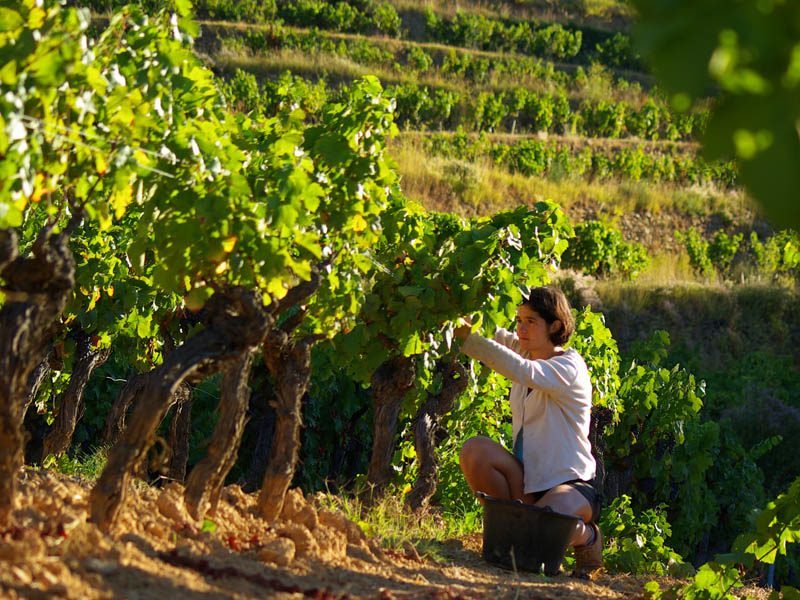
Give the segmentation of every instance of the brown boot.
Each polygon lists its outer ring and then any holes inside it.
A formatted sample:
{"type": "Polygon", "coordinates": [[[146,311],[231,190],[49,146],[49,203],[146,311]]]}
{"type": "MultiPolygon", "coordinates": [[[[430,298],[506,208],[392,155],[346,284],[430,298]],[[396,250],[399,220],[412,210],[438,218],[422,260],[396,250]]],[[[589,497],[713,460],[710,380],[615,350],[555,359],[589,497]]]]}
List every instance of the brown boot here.
{"type": "Polygon", "coordinates": [[[602,533],[595,522],[587,524],[595,530],[595,540],[590,544],[574,547],[575,567],[571,576],[586,579],[591,579],[593,575],[597,573],[603,569],[603,561],[602,554],[603,542],[602,533]]]}

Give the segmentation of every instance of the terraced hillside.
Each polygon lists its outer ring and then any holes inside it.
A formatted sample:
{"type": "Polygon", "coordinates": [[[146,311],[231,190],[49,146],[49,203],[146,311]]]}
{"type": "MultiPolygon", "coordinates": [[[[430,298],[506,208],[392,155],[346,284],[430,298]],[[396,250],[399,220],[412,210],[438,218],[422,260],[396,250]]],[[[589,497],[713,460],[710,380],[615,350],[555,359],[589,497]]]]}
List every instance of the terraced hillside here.
{"type": "MultiPolygon", "coordinates": [[[[632,49],[619,17],[627,12],[620,6],[610,5],[605,12],[615,17],[603,23],[597,16],[534,3],[484,5],[460,12],[437,3],[396,4],[397,20],[354,7],[348,17],[301,3],[290,9],[279,3],[271,18],[244,11],[232,13],[210,5],[197,7],[206,17],[197,45],[213,68],[230,81],[230,95],[242,110],[270,110],[262,103],[281,76],[307,81],[308,90],[297,102],[311,112],[346,83],[367,74],[377,75],[397,101],[397,120],[402,132],[392,145],[407,194],[429,208],[471,214],[487,214],[499,208],[528,203],[543,198],[556,199],[576,221],[600,219],[622,229],[628,239],[642,243],[654,254],[679,255],[682,246],[673,235],[694,226],[707,239],[720,230],[730,233],[757,231],[762,238],[772,232],[737,186],[735,165],[731,162],[708,162],[701,157],[696,138],[703,128],[712,98],[683,114],[671,109],[632,49]]],[[[691,273],[685,268],[665,276],[692,279],[691,273]]]]}
{"type": "Polygon", "coordinates": [[[280,81],[305,89],[297,103],[311,113],[346,84],[366,74],[377,75],[397,101],[397,121],[402,133],[392,144],[406,194],[430,209],[477,215],[546,198],[557,200],[575,222],[598,220],[622,231],[624,239],[644,245],[653,258],[644,279],[663,282],[731,279],[724,263],[714,272],[698,267],[697,250],[676,236],[693,229],[711,245],[720,236],[742,236],[734,279],[758,282],[772,279],[771,269],[749,240],[753,231],[762,243],[775,232],[738,186],[734,161],[706,161],[697,145],[714,101],[711,97],[682,112],[673,109],[634,50],[628,33],[633,11],[620,2],[482,2],[454,5],[442,2],[277,3],[258,8],[202,2],[197,7],[203,22],[197,46],[211,66],[230,82],[229,95],[241,110],[272,111],[265,99],[280,81]]]}

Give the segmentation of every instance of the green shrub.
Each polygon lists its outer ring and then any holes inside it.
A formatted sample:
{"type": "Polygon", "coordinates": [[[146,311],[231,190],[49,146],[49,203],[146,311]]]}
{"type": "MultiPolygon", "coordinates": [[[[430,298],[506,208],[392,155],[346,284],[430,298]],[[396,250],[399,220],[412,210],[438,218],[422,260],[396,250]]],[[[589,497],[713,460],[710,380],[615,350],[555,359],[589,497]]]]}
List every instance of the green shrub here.
{"type": "Polygon", "coordinates": [[[418,46],[410,46],[406,53],[406,64],[415,71],[420,72],[425,72],[429,70],[433,64],[433,59],[425,50],[418,46]]]}
{"type": "Polygon", "coordinates": [[[698,274],[707,278],[713,276],[715,272],[714,266],[709,256],[709,243],[704,239],[700,235],[694,228],[690,228],[686,233],[676,232],[675,235],[677,240],[683,244],[688,255],[691,267],[698,274]]]}
{"type": "Polygon", "coordinates": [[[257,114],[262,113],[265,107],[262,98],[261,91],[254,75],[250,73],[237,69],[234,74],[229,80],[222,82],[221,89],[226,98],[234,110],[245,112],[253,112],[257,114]]]}
{"type": "Polygon", "coordinates": [[[603,556],[605,565],[612,571],[634,574],[653,574],[662,576],[688,567],[680,556],[667,545],[671,534],[671,529],[666,517],[664,504],[636,513],[632,509],[630,496],[624,495],[614,499],[612,503],[602,511],[600,525],[606,537],[603,556]]]}
{"type": "Polygon", "coordinates": [[[731,276],[731,267],[740,247],[741,242],[743,238],[743,234],[737,234],[730,236],[723,231],[718,231],[714,236],[708,247],[708,258],[718,271],[727,277],[731,276]]]}
{"type": "Polygon", "coordinates": [[[647,266],[649,259],[645,249],[641,244],[625,242],[619,231],[599,221],[589,221],[575,225],[575,236],[562,258],[562,266],[573,268],[598,277],[605,277],[619,275],[632,280],[647,266]]]}
{"type": "Polygon", "coordinates": [[[640,57],[633,50],[630,37],[618,32],[611,36],[597,43],[594,48],[594,52],[599,62],[609,67],[637,69],[641,69],[642,65],[640,57]]]}
{"type": "Polygon", "coordinates": [[[763,274],[770,276],[774,279],[790,279],[797,280],[800,275],[800,237],[797,232],[790,230],[783,230],[761,242],[755,232],[751,232],[749,245],[755,267],[763,274]]]}
{"type": "Polygon", "coordinates": [[[275,0],[245,0],[241,1],[235,0],[199,0],[195,5],[198,17],[219,20],[226,20],[243,21],[253,23],[264,23],[274,20],[277,14],[277,6],[275,0]]]}
{"type": "Polygon", "coordinates": [[[377,31],[384,34],[395,37],[400,37],[402,20],[392,4],[388,2],[380,2],[373,8],[371,16],[373,24],[377,31]]]}

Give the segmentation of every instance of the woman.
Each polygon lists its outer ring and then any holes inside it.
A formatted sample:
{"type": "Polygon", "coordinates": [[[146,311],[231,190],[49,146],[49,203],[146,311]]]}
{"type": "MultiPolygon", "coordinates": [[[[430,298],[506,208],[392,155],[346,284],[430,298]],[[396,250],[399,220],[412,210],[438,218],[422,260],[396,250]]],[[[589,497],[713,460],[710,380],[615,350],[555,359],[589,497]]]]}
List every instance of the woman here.
{"type": "Polygon", "coordinates": [[[592,395],[589,373],[583,358],[573,349],[562,349],[575,329],[568,301],[561,291],[553,287],[534,288],[518,308],[515,334],[500,328],[492,340],[470,333],[470,325],[459,326],[454,335],[463,341],[461,351],[512,380],[510,396],[514,445],[512,454],[497,442],[482,436],[469,439],[463,446],[460,457],[461,468],[470,487],[496,498],[518,500],[581,518],[570,541],[575,550],[576,566],[574,575],[583,576],[602,567],[602,536],[596,523],[599,516],[599,496],[589,482],[595,475],[595,463],[588,438],[592,395]]]}

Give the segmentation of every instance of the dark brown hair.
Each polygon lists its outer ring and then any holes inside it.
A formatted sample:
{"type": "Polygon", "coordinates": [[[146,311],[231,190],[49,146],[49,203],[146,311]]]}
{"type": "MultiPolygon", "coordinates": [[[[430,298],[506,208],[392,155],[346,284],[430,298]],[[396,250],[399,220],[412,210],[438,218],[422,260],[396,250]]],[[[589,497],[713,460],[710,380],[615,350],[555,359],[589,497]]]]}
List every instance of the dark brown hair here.
{"type": "Polygon", "coordinates": [[[532,309],[549,325],[558,320],[562,326],[548,337],[554,345],[563,345],[568,341],[574,331],[574,321],[568,300],[561,290],[552,286],[532,288],[529,296],[523,300],[522,304],[532,309]]]}

